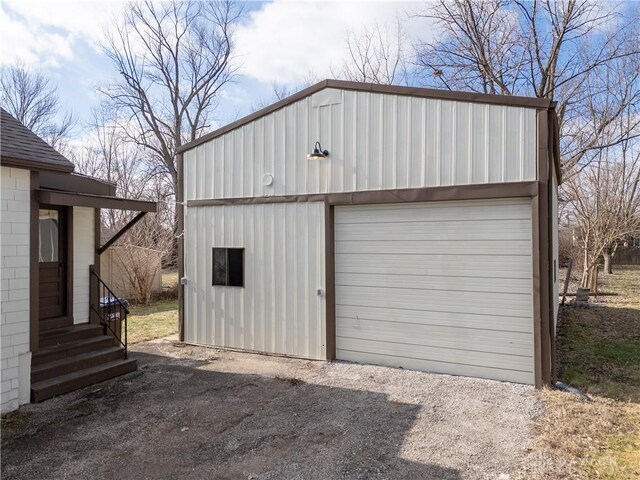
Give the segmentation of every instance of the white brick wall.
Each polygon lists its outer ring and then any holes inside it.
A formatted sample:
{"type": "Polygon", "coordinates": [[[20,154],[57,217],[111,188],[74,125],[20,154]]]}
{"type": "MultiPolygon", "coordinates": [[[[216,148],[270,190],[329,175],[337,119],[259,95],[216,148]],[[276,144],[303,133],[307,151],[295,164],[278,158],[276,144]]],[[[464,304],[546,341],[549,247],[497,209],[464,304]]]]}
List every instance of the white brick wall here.
{"type": "Polygon", "coordinates": [[[29,273],[30,171],[6,167],[1,167],[0,210],[0,260],[1,264],[0,279],[1,302],[0,306],[1,366],[1,409],[2,413],[16,409],[20,404],[29,403],[31,354],[29,350],[29,273]]]}

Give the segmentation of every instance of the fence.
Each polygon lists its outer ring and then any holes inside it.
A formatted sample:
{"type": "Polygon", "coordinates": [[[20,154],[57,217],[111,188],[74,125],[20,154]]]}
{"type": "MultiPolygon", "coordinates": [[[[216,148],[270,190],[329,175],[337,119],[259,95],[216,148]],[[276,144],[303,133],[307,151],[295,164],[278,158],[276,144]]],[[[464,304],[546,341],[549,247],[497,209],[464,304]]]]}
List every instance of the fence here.
{"type": "MultiPolygon", "coordinates": [[[[101,255],[101,276],[117,295],[130,300],[135,297],[134,288],[129,279],[123,267],[127,262],[127,256],[123,250],[126,248],[139,249],[145,256],[152,255],[157,256],[157,261],[151,262],[159,266],[162,254],[163,252],[131,246],[112,246],[101,255]]],[[[162,292],[162,278],[160,268],[153,272],[152,293],[157,294],[162,292]]]]}
{"type": "Polygon", "coordinates": [[[612,265],[640,265],[640,247],[634,246],[619,246],[617,249],[615,254],[612,259],[612,265]]]}

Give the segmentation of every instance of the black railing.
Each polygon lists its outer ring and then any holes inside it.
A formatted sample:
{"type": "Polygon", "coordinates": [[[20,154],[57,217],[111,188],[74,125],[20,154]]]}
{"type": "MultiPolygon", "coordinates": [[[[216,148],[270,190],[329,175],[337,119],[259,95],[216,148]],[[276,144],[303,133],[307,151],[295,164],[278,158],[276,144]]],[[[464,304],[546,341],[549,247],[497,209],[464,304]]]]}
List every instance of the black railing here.
{"type": "Polygon", "coordinates": [[[117,297],[113,292],[98,275],[95,271],[93,266],[90,266],[90,305],[91,311],[99,320],[105,331],[105,334],[111,334],[125,350],[125,359],[127,356],[127,317],[129,313],[127,302],[117,297]]]}

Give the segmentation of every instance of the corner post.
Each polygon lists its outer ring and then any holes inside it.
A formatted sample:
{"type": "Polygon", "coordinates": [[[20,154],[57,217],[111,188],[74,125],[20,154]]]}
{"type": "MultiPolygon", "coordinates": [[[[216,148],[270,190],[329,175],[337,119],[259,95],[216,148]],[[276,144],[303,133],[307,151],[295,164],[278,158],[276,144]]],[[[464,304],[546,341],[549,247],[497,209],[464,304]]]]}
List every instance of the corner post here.
{"type": "Polygon", "coordinates": [[[184,341],[185,337],[184,326],[185,322],[184,315],[184,286],[181,281],[184,276],[184,200],[183,185],[184,180],[183,163],[183,153],[177,153],[177,163],[178,181],[176,187],[177,230],[176,231],[177,239],[178,283],[178,320],[179,340],[184,341]]]}

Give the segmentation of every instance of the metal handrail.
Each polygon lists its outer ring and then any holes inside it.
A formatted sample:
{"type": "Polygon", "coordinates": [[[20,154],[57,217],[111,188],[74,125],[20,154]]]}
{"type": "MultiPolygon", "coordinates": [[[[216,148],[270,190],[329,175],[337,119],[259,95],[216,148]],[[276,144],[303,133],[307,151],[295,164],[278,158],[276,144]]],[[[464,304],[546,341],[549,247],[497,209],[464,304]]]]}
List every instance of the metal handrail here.
{"type": "Polygon", "coordinates": [[[100,320],[101,325],[105,326],[105,334],[107,329],[124,349],[126,359],[128,352],[127,323],[127,318],[129,311],[127,304],[117,297],[114,293],[95,271],[93,264],[90,268],[90,308],[100,320]],[[111,326],[112,322],[117,322],[119,319],[121,327],[119,333],[111,326]],[[124,329],[124,341],[122,337],[122,329],[124,329]]]}

